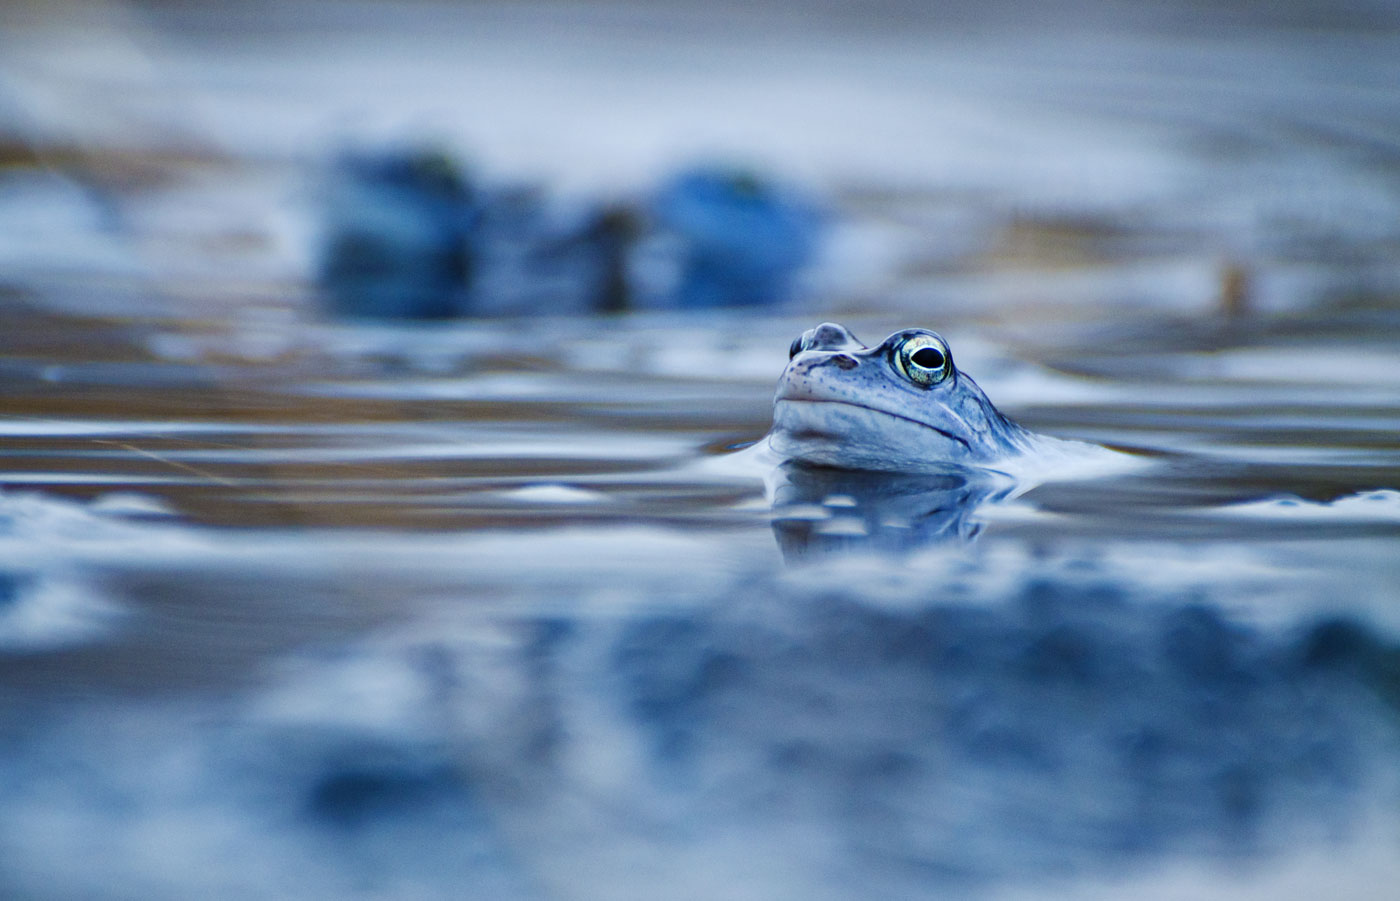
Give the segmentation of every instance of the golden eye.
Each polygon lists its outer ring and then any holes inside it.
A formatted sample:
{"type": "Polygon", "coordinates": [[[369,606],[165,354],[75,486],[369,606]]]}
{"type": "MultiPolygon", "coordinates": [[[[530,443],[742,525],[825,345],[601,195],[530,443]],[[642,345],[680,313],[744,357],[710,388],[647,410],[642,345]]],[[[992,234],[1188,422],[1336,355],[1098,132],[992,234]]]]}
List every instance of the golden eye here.
{"type": "Polygon", "coordinates": [[[917,385],[927,388],[944,381],[953,372],[950,355],[945,344],[935,336],[927,334],[915,334],[904,339],[895,349],[893,360],[900,373],[917,385]]]}

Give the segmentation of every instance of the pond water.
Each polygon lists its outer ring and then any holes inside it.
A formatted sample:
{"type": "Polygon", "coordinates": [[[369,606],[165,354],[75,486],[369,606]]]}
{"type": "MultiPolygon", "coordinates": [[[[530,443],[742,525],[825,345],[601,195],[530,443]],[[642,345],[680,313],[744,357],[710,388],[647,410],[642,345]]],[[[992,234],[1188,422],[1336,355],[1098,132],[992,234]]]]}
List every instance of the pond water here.
{"type": "Polygon", "coordinates": [[[0,211],[0,895],[19,897],[346,897],[407,898],[1390,897],[1400,873],[1400,90],[1400,22],[1387,7],[1339,6],[1325,22],[1289,6],[1249,21],[1230,7],[1101,9],[1081,23],[1017,23],[1015,3],[934,21],[898,4],[861,23],[818,3],[799,24],[775,7],[739,13],[745,36],[726,42],[712,11],[447,5],[195,9],[100,4],[58,17],[31,8],[6,34],[0,211]],[[312,278],[311,157],[364,130],[419,128],[471,149],[491,177],[538,179],[571,198],[627,196],[689,153],[747,154],[822,195],[834,222],[827,249],[795,299],[777,308],[363,323],[324,316],[312,278]],[[1109,445],[1141,461],[1127,472],[1037,483],[780,467],[759,453],[790,340],[822,320],[842,322],[868,343],[910,324],[936,328],[998,407],[1034,431],[1109,445]]]}

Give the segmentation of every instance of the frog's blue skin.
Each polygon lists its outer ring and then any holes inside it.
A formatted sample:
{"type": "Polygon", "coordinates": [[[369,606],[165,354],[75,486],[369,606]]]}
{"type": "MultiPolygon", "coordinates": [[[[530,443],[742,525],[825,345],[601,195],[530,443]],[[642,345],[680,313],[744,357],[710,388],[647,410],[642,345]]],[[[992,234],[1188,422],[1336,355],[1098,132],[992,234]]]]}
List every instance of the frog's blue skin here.
{"type": "Polygon", "coordinates": [[[916,472],[949,464],[988,467],[1030,451],[1044,440],[1001,415],[971,378],[957,370],[947,352],[950,376],[927,388],[914,383],[896,368],[893,357],[902,341],[917,335],[937,335],[917,328],[896,332],[874,347],[865,347],[845,327],[827,322],[806,332],[793,344],[791,357],[776,390],[770,445],[786,458],[812,464],[853,469],[916,472]]]}
{"type": "Polygon", "coordinates": [[[323,189],[324,234],[318,257],[318,282],[326,305],[334,315],[402,319],[430,319],[460,315],[466,304],[474,266],[472,239],[478,215],[474,192],[452,161],[441,154],[418,149],[389,152],[343,154],[331,165],[323,189]]]}
{"type": "Polygon", "coordinates": [[[807,199],[746,172],[717,166],[681,172],[660,187],[649,206],[659,232],[673,239],[670,246],[680,273],[670,291],[646,305],[681,308],[740,307],[778,303],[791,298],[799,272],[813,258],[823,228],[823,217],[807,199]]]}

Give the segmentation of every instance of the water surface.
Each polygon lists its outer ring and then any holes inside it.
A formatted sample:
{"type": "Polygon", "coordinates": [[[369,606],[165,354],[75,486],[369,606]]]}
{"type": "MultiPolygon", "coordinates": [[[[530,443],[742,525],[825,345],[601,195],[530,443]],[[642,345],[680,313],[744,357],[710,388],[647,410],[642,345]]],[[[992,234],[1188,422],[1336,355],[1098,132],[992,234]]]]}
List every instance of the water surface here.
{"type": "MultiPolygon", "coordinates": [[[[567,898],[1122,897],[1385,897],[1396,879],[1400,594],[1400,422],[1394,23],[1383,8],[1317,26],[1288,17],[1229,25],[1227,41],[1122,12],[1092,26],[1029,33],[992,18],[853,29],[831,10],[799,30],[776,12],[753,20],[754,36],[717,52],[703,28],[674,44],[691,70],[660,53],[675,22],[579,7],[571,52],[522,56],[546,22],[484,5],[399,14],[349,4],[324,21],[235,19],[212,31],[200,12],[105,6],[111,33],[147,48],[149,107],[194,131],[197,142],[83,118],[102,81],[40,66],[45,41],[73,42],[72,24],[30,14],[27,50],[0,65],[25,116],[2,120],[24,146],[0,177],[0,894],[28,897],[446,897],[567,898]],[[502,177],[529,174],[585,198],[627,194],[686,150],[743,148],[820,187],[840,219],[832,247],[800,299],[778,310],[485,319],[423,325],[335,322],[320,314],[307,260],[313,208],[300,186],[338,111],[387,116],[444,76],[512,86],[508,115],[490,120],[489,91],[465,92],[432,120],[502,177]],[[935,328],[1000,409],[1039,432],[1107,444],[1142,460],[1130,473],[1010,489],[1003,482],[791,470],[777,483],[739,449],[762,438],[790,339],[823,319],[843,322],[867,342],[911,324],[935,328]],[[653,94],[638,88],[624,64],[657,73],[653,94]],[[203,118],[171,112],[172,83],[203,118]],[[356,56],[383,29],[384,56],[356,56]]],[[[115,39],[89,42],[88,66],[125,60],[115,39]]]]}

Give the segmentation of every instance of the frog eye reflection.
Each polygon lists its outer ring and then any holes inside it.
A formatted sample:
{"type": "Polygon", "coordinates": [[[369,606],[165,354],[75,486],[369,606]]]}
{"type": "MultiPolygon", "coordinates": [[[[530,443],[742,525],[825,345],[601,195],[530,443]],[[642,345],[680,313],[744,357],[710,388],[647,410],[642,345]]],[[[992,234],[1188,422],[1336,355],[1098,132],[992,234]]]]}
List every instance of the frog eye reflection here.
{"type": "Polygon", "coordinates": [[[913,335],[903,340],[895,349],[894,362],[901,374],[921,387],[930,387],[946,379],[952,372],[951,359],[946,347],[941,340],[931,335],[913,335]]]}

